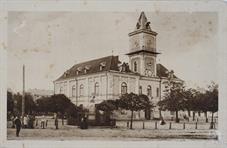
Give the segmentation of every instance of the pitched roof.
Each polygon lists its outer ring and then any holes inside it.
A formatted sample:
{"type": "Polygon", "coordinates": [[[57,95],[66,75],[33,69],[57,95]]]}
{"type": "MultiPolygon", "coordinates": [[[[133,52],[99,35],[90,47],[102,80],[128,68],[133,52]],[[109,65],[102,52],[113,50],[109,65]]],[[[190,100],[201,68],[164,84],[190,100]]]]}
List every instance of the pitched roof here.
{"type": "Polygon", "coordinates": [[[96,73],[105,71],[114,70],[118,71],[118,65],[120,62],[118,58],[118,56],[108,56],[106,57],[105,57],[88,61],[82,63],[76,64],[68,70],[55,81],[60,80],[77,76],[79,76],[83,75],[96,73]],[[102,66],[102,70],[100,70],[100,66],[102,66]]]}
{"type": "MultiPolygon", "coordinates": [[[[161,64],[157,64],[156,66],[157,74],[158,77],[166,77],[166,79],[169,75],[169,73],[170,71],[165,67],[161,64]]],[[[177,78],[174,74],[173,77],[173,78],[177,78]]]]}
{"type": "MultiPolygon", "coordinates": [[[[114,70],[112,71],[117,71],[121,72],[121,70],[119,67],[119,63],[121,63],[119,60],[118,56],[109,56],[105,57],[88,61],[82,63],[76,64],[73,66],[58,78],[56,81],[74,77],[83,75],[92,74],[100,72],[114,70]],[[102,70],[100,70],[100,66],[102,66],[102,70]]],[[[166,77],[166,79],[169,75],[169,70],[161,64],[157,64],[156,66],[157,74],[158,77],[166,77]]],[[[125,72],[137,75],[140,75],[137,73],[133,73],[133,72],[129,70],[127,71],[123,71],[125,72]]],[[[174,78],[178,78],[174,75],[173,76],[174,78]]],[[[121,64],[124,65],[125,63],[121,64]]]]}

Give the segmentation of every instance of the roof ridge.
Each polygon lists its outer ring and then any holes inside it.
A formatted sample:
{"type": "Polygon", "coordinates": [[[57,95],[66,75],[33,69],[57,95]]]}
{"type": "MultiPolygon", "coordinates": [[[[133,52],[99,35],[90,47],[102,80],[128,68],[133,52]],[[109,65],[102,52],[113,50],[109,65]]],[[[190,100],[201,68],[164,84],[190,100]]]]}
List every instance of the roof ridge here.
{"type": "MultiPolygon", "coordinates": [[[[81,64],[84,64],[89,62],[98,60],[110,57],[112,56],[106,56],[104,57],[93,59],[86,61],[74,64],[73,66],[81,64]]],[[[71,68],[72,68],[72,67],[71,66],[71,68]]]]}

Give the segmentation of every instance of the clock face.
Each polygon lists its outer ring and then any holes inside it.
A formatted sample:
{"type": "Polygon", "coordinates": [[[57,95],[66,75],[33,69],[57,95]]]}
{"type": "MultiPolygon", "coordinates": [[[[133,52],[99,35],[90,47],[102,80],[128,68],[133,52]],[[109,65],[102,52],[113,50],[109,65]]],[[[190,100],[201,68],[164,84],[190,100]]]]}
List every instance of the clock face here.
{"type": "Polygon", "coordinates": [[[144,38],[145,43],[144,41],[144,46],[147,48],[154,48],[154,42],[155,38],[153,36],[149,35],[144,35],[143,40],[144,38]]]}
{"type": "Polygon", "coordinates": [[[153,76],[153,74],[152,70],[148,69],[146,69],[145,74],[147,76],[153,76]]]}
{"type": "Polygon", "coordinates": [[[148,39],[146,43],[146,47],[148,48],[152,48],[153,44],[152,39],[148,39]]]}
{"type": "Polygon", "coordinates": [[[147,62],[146,66],[147,64],[147,69],[151,70],[153,66],[152,62],[147,62]]]}

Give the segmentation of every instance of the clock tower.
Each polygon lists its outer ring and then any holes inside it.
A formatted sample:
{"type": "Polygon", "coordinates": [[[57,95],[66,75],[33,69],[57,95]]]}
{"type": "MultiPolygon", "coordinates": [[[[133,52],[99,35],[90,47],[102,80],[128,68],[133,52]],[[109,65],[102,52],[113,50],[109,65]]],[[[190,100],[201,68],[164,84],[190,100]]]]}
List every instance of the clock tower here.
{"type": "Polygon", "coordinates": [[[129,57],[129,61],[130,69],[134,72],[138,73],[144,76],[155,77],[156,75],[156,57],[158,53],[156,51],[156,37],[157,33],[151,30],[150,25],[144,13],[145,12],[141,12],[140,16],[136,25],[136,27],[134,31],[130,33],[129,34],[129,53],[127,54],[129,57]]]}

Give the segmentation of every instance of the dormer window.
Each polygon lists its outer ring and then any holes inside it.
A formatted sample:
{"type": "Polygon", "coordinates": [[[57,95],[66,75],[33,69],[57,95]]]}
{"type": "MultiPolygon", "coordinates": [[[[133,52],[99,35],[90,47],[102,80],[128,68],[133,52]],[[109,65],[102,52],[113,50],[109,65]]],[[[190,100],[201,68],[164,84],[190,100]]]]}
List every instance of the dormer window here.
{"type": "Polygon", "coordinates": [[[82,70],[82,67],[78,67],[76,71],[77,76],[82,70]]]}
{"type": "Polygon", "coordinates": [[[82,71],[82,67],[78,67],[77,69],[78,71],[82,71]]]}
{"type": "Polygon", "coordinates": [[[91,66],[85,66],[84,73],[87,73],[90,69],[91,66]]]}
{"type": "Polygon", "coordinates": [[[64,73],[64,77],[67,77],[69,75],[69,71],[68,70],[64,73]]]}
{"type": "Polygon", "coordinates": [[[130,70],[129,71],[129,67],[128,63],[123,62],[123,63],[120,67],[120,71],[123,72],[129,72],[130,70]]]}
{"type": "Polygon", "coordinates": [[[89,70],[91,67],[92,66],[85,66],[85,69],[89,70]]]}
{"type": "Polygon", "coordinates": [[[101,64],[100,62],[100,71],[104,69],[103,68],[106,66],[106,62],[102,62],[101,64]]]}

